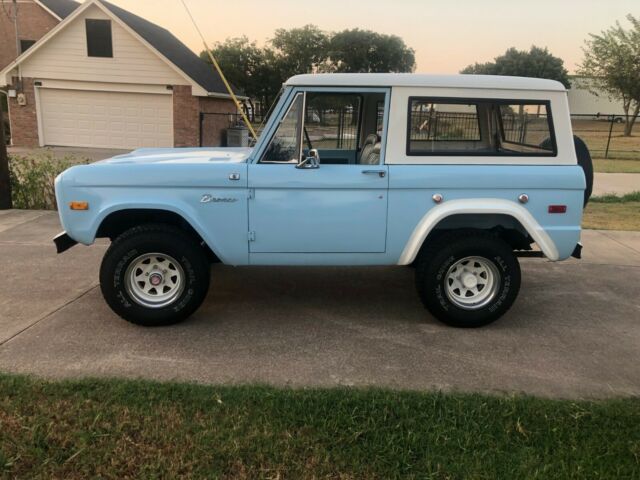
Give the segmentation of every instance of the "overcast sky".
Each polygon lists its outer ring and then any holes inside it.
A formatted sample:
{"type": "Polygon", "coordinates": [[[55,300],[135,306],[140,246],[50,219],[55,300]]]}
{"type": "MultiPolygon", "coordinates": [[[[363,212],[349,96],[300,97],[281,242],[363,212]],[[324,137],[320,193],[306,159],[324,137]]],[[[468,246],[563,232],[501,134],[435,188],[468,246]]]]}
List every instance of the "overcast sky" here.
{"type": "MultiPolygon", "coordinates": [[[[328,31],[333,31],[356,27],[399,36],[416,51],[417,71],[424,73],[456,73],[468,64],[490,60],[512,46],[526,50],[533,44],[548,48],[553,54],[562,58],[569,72],[574,71],[582,56],[581,48],[589,33],[597,33],[614,24],[617,19],[628,26],[625,16],[630,13],[640,17],[640,0],[378,0],[186,0],[209,42],[213,43],[231,37],[245,35],[261,44],[271,37],[275,29],[297,27],[310,23],[328,31]]],[[[168,29],[196,52],[202,50],[201,43],[179,0],[109,0],[120,6],[168,29]]]]}

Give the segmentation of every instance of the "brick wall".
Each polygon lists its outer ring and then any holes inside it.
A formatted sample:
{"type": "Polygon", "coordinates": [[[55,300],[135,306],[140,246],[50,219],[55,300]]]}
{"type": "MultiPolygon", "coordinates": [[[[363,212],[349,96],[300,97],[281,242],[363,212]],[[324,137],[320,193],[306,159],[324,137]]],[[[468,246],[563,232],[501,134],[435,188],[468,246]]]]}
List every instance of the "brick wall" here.
{"type": "Polygon", "coordinates": [[[203,146],[221,146],[226,145],[226,130],[230,125],[230,121],[234,120],[229,114],[235,114],[237,111],[235,104],[232,100],[213,98],[208,98],[200,97],[200,111],[204,113],[210,113],[210,115],[205,115],[203,120],[202,129],[202,142],[203,146]]]}
{"type": "MultiPolygon", "coordinates": [[[[18,3],[18,22],[19,38],[25,40],[32,40],[37,41],[58,24],[58,20],[34,2],[30,2],[26,3],[22,1],[18,3]]],[[[0,0],[3,5],[0,5],[0,70],[12,62],[17,56],[14,24],[12,20],[13,10],[12,4],[10,0],[0,0]],[[11,18],[8,17],[2,7],[10,14],[11,18]]]]}
{"type": "MultiPolygon", "coordinates": [[[[194,97],[190,86],[183,86],[175,85],[173,89],[174,125],[174,146],[179,147],[195,147],[200,145],[200,112],[217,113],[236,113],[236,108],[232,100],[200,97],[194,97]]],[[[224,140],[224,132],[228,126],[228,115],[216,115],[207,117],[207,121],[203,133],[203,145],[222,145],[224,140]],[[212,122],[209,117],[215,117],[212,122]]]]}
{"type": "MultiPolygon", "coordinates": [[[[12,144],[15,146],[32,147],[39,145],[38,129],[35,99],[34,80],[30,78],[22,78],[22,90],[19,90],[26,96],[26,105],[22,106],[18,104],[18,98],[9,98],[9,114],[11,125],[12,144]]],[[[13,88],[17,88],[17,79],[13,78],[13,88]]]]}

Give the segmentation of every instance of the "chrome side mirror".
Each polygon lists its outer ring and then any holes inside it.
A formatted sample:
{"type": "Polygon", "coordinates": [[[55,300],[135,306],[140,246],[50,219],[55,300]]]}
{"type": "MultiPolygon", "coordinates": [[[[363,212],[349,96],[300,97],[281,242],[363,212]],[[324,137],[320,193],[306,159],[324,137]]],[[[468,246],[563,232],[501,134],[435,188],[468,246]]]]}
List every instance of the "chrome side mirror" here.
{"type": "Polygon", "coordinates": [[[320,165],[320,159],[318,151],[315,149],[311,149],[307,157],[296,165],[296,168],[301,169],[318,169],[320,165]]]}

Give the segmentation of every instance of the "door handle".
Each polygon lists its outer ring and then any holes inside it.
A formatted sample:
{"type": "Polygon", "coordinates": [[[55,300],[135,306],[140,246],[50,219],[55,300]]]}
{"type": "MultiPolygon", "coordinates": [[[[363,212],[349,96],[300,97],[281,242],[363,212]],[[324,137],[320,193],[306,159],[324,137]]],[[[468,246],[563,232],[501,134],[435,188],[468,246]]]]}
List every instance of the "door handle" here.
{"type": "Polygon", "coordinates": [[[384,178],[386,175],[386,170],[363,170],[362,173],[365,174],[375,174],[379,175],[380,178],[384,178]]]}

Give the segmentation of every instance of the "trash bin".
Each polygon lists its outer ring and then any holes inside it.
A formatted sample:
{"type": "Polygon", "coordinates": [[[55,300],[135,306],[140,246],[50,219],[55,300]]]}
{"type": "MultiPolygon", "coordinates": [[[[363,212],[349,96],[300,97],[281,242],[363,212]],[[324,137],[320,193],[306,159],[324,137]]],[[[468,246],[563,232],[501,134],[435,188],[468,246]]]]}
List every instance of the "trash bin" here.
{"type": "Polygon", "coordinates": [[[248,129],[242,126],[235,126],[227,129],[227,147],[248,147],[249,143],[249,134],[248,129]]]}

